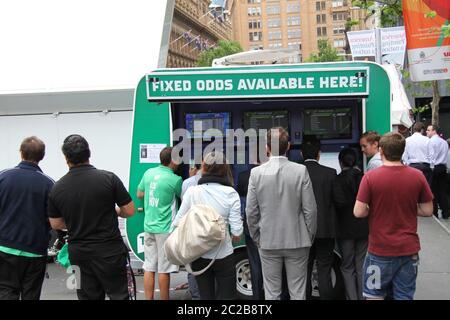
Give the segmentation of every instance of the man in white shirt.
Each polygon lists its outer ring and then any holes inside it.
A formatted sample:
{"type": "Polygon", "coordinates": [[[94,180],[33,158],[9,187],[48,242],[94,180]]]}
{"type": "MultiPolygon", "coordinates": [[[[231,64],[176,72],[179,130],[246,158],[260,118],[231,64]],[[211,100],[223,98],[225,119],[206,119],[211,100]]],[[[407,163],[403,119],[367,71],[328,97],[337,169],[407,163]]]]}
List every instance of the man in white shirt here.
{"type": "Polygon", "coordinates": [[[407,138],[406,139],[406,144],[404,153],[402,159],[405,164],[422,171],[429,185],[431,186],[431,180],[432,172],[430,166],[430,156],[429,145],[430,139],[423,135],[425,131],[425,125],[421,122],[416,122],[413,127],[413,135],[407,138]]]}
{"type": "Polygon", "coordinates": [[[427,135],[430,139],[429,145],[430,155],[430,163],[432,170],[432,185],[431,185],[434,196],[434,215],[438,218],[438,204],[442,211],[442,219],[448,219],[450,215],[448,201],[446,194],[446,181],[448,153],[449,147],[447,142],[438,135],[438,127],[434,125],[429,125],[427,129],[427,135]]]}
{"type": "Polygon", "coordinates": [[[375,131],[367,131],[361,136],[360,141],[361,151],[366,155],[368,159],[370,159],[365,170],[369,171],[377,168],[383,165],[383,163],[379,151],[379,143],[381,136],[375,131]]]}

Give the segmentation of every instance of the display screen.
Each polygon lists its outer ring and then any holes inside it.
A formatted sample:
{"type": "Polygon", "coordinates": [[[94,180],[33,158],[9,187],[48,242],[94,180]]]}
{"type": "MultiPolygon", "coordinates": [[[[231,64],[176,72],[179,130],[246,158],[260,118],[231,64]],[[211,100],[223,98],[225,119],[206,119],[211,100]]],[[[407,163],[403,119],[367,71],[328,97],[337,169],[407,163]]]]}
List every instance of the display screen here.
{"type": "Polygon", "coordinates": [[[193,139],[211,138],[210,134],[204,133],[209,129],[217,129],[225,135],[227,129],[230,129],[230,112],[221,112],[219,113],[190,113],[186,114],[186,128],[191,134],[193,139]]]}
{"type": "Polygon", "coordinates": [[[288,131],[289,126],[289,122],[288,111],[258,111],[256,112],[246,112],[244,115],[244,125],[245,129],[255,129],[257,130],[264,129],[268,130],[274,127],[282,127],[288,131]]]}
{"type": "Polygon", "coordinates": [[[352,139],[352,113],[351,108],[322,108],[320,109],[305,109],[304,114],[304,135],[313,135],[320,139],[352,139]]]}

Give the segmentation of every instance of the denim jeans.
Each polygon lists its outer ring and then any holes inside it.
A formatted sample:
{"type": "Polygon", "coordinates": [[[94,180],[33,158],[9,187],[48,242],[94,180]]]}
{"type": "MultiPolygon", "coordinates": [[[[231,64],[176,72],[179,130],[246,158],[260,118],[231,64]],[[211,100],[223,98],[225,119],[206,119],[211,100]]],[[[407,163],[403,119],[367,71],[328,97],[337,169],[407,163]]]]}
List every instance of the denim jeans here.
{"type": "Polygon", "coordinates": [[[389,257],[379,256],[367,253],[364,264],[363,296],[370,299],[384,299],[391,288],[394,300],[413,300],[416,287],[416,282],[419,260],[418,254],[409,256],[389,257]]]}

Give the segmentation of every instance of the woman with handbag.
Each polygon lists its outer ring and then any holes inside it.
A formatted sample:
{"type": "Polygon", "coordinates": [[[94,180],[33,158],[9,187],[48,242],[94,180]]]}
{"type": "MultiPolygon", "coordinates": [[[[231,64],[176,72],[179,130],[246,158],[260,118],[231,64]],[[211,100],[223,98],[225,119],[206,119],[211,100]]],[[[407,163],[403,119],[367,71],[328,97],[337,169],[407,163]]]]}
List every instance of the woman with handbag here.
{"type": "MultiPolygon", "coordinates": [[[[184,195],[182,204],[174,221],[173,225],[177,226],[180,220],[189,210],[192,206],[201,204],[211,206],[224,220],[228,231],[228,226],[234,240],[238,240],[243,231],[243,224],[241,219],[240,206],[240,199],[238,194],[233,188],[233,179],[230,167],[226,162],[224,154],[220,152],[211,152],[205,156],[202,166],[202,177],[198,182],[198,186],[190,187],[184,195]]],[[[233,259],[233,250],[232,241],[229,232],[225,232],[225,238],[219,245],[204,254],[199,258],[191,263],[192,270],[197,271],[205,268],[214,260],[207,270],[200,275],[196,275],[196,279],[200,294],[201,300],[212,300],[216,299],[227,300],[236,298],[236,280],[235,265],[233,259]]]]}

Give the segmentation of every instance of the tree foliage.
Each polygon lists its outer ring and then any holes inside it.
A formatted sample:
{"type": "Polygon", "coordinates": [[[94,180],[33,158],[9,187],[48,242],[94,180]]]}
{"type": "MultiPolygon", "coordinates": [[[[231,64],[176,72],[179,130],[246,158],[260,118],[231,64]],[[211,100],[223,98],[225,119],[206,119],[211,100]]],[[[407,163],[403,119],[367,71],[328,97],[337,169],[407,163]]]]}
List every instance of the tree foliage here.
{"type": "Polygon", "coordinates": [[[333,47],[330,44],[327,39],[319,39],[318,42],[318,53],[312,53],[308,59],[307,58],[307,62],[323,62],[342,61],[343,59],[340,55],[339,57],[337,50],[333,47]]]}
{"type": "Polygon", "coordinates": [[[367,14],[369,17],[377,14],[377,10],[379,10],[381,27],[388,27],[401,25],[403,24],[402,7],[402,0],[376,0],[372,1],[364,0],[353,0],[352,5],[366,10],[367,14]]]}
{"type": "Polygon", "coordinates": [[[219,40],[216,46],[208,49],[200,54],[197,62],[197,66],[202,67],[210,67],[213,60],[219,58],[233,54],[238,53],[244,51],[239,43],[235,41],[231,41],[219,40]]]}

